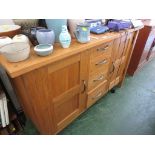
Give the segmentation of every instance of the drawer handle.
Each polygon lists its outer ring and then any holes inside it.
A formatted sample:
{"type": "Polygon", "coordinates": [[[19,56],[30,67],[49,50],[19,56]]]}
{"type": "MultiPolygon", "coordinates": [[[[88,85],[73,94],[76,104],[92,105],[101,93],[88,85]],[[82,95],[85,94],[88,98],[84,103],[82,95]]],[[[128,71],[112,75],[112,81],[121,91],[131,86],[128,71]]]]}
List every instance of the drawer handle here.
{"type": "Polygon", "coordinates": [[[102,75],[98,78],[93,80],[94,82],[103,80],[104,78],[104,76],[102,75]]]}
{"type": "Polygon", "coordinates": [[[101,61],[95,64],[96,65],[100,65],[108,63],[107,62],[107,60],[105,59],[101,61]]]}
{"type": "Polygon", "coordinates": [[[100,92],[94,97],[92,97],[93,100],[98,98],[102,96],[102,92],[100,92]]]}
{"type": "Polygon", "coordinates": [[[101,48],[97,48],[97,51],[102,52],[103,52],[109,48],[108,44],[107,46],[101,48]]]}

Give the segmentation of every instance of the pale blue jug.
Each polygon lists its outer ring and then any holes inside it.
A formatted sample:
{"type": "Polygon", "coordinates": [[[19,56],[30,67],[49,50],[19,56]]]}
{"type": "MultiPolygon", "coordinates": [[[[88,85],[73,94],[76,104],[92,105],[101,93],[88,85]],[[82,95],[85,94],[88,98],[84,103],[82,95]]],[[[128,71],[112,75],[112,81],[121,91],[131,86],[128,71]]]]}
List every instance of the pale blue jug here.
{"type": "Polygon", "coordinates": [[[80,43],[86,43],[90,41],[90,24],[86,23],[79,23],[81,24],[77,24],[76,31],[74,32],[75,36],[80,43]]]}

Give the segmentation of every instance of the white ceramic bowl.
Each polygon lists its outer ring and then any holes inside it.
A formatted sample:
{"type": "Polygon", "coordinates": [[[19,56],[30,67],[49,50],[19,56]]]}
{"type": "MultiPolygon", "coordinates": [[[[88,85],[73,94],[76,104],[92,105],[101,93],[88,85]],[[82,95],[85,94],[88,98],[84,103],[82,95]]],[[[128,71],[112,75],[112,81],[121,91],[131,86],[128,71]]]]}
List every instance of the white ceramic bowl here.
{"type": "Polygon", "coordinates": [[[30,45],[28,43],[22,42],[16,42],[12,43],[5,45],[0,48],[1,53],[5,56],[8,61],[13,62],[17,62],[22,61],[28,58],[29,57],[30,49],[30,45]]]}
{"type": "Polygon", "coordinates": [[[51,44],[40,44],[36,46],[35,45],[34,50],[36,53],[37,54],[40,56],[46,56],[52,53],[53,51],[53,45],[51,44]]]}
{"type": "Polygon", "coordinates": [[[4,32],[3,33],[5,32],[14,31],[21,28],[21,26],[17,25],[0,25],[0,33],[4,32]]]}

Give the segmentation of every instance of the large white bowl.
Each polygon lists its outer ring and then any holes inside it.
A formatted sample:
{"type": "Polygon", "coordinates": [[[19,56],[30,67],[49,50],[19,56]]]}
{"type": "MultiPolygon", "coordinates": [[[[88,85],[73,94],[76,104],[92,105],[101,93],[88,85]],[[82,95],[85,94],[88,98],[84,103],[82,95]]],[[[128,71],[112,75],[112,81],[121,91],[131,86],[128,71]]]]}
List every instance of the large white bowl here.
{"type": "Polygon", "coordinates": [[[16,42],[12,43],[5,45],[0,48],[1,53],[5,56],[8,61],[13,62],[17,62],[22,61],[28,58],[29,57],[30,49],[30,45],[28,43],[22,42],[16,42]]]}
{"type": "Polygon", "coordinates": [[[17,30],[21,28],[21,26],[17,25],[0,25],[0,33],[8,32],[17,30]]]}

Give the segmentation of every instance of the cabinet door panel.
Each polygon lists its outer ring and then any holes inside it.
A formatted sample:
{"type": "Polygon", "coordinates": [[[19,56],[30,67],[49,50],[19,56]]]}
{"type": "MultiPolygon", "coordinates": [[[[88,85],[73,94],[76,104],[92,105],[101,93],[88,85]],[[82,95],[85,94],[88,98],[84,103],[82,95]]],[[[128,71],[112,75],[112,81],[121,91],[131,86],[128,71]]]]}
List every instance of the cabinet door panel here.
{"type": "Polygon", "coordinates": [[[50,134],[54,132],[55,131],[54,123],[53,116],[51,115],[51,111],[49,108],[49,102],[48,83],[47,67],[43,67],[39,69],[38,69],[23,75],[24,76],[15,79],[14,82],[14,83],[16,87],[17,94],[23,93],[25,95],[21,95],[21,100],[24,108],[27,107],[26,110],[27,108],[26,113],[28,110],[28,114],[36,126],[42,134],[50,134]]]}
{"type": "Polygon", "coordinates": [[[55,121],[56,131],[58,131],[62,129],[76,117],[80,114],[80,107],[83,102],[80,99],[82,87],[83,87],[81,81],[81,72],[82,68],[81,63],[80,54],[75,56],[68,58],[63,61],[57,63],[57,64],[48,67],[48,79],[49,83],[48,83],[50,98],[50,105],[52,109],[53,107],[54,113],[54,117],[55,121]]]}
{"type": "Polygon", "coordinates": [[[77,112],[78,115],[79,110],[78,112],[79,102],[79,96],[77,95],[75,95],[73,96],[67,100],[62,102],[59,102],[55,104],[54,103],[55,117],[58,128],[59,129],[61,125],[62,123],[63,125],[63,120],[64,122],[67,117],[72,115],[72,113],[77,112]]]}
{"type": "Polygon", "coordinates": [[[50,73],[48,77],[49,77],[49,84],[50,88],[49,88],[53,98],[54,98],[62,94],[72,88],[78,85],[79,85],[80,79],[80,63],[78,62],[76,62],[72,64],[56,71],[52,73],[50,73]]]}
{"type": "Polygon", "coordinates": [[[119,47],[119,51],[117,55],[117,59],[120,59],[124,54],[125,49],[126,35],[125,35],[121,37],[120,46],[119,47]]]}
{"type": "Polygon", "coordinates": [[[129,33],[127,36],[126,42],[125,45],[124,54],[121,59],[121,63],[118,71],[117,78],[117,85],[120,81],[122,84],[121,80],[122,82],[125,77],[126,71],[128,66],[129,60],[131,56],[132,44],[134,40],[133,41],[134,37],[134,33],[129,33]]]}
{"type": "Polygon", "coordinates": [[[120,41],[121,43],[121,38],[117,38],[116,40],[115,38],[112,49],[112,53],[111,58],[112,62],[116,62],[114,61],[117,60],[119,51],[120,41]]]}
{"type": "Polygon", "coordinates": [[[123,57],[125,56],[126,52],[126,45],[127,35],[123,35],[122,37],[115,40],[114,42],[112,55],[111,66],[109,77],[110,80],[109,85],[109,90],[119,83],[119,80],[118,73],[122,65],[121,62],[123,57]]]}
{"type": "Polygon", "coordinates": [[[114,87],[116,82],[115,83],[117,75],[119,68],[121,60],[121,56],[123,55],[125,45],[124,45],[126,37],[127,36],[124,36],[120,38],[114,40],[112,55],[110,68],[109,75],[109,90],[114,87]]]}

